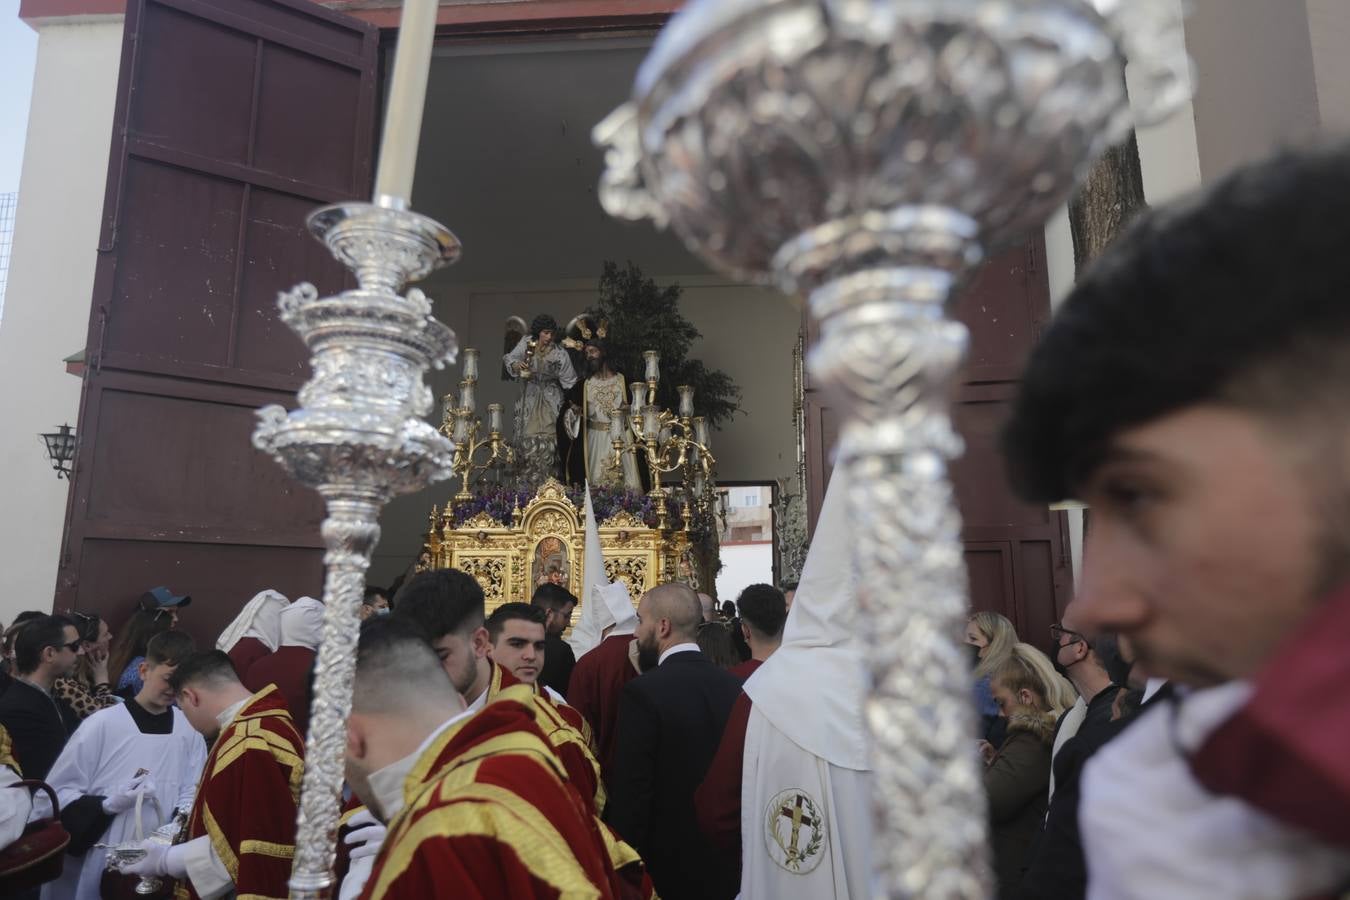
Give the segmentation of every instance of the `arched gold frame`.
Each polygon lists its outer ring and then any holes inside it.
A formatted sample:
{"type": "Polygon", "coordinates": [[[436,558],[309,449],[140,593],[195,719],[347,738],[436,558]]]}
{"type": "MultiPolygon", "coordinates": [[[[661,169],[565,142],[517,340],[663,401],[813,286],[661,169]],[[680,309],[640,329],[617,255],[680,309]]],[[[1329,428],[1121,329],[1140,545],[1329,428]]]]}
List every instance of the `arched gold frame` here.
{"type": "MultiPolygon", "coordinates": [[[[484,588],[487,613],[506,601],[528,601],[535,587],[531,582],[531,562],[540,542],[552,536],[560,539],[569,556],[569,589],[579,595],[585,578],[585,537],[583,512],[568,499],[563,485],[550,478],[523,509],[514,510],[509,526],[482,512],[454,528],[452,511],[433,511],[424,549],[431,554],[432,568],[459,568],[474,577],[484,588]]],[[[626,583],[635,606],[642,593],[658,584],[679,580],[698,588],[699,567],[691,564],[689,537],[680,531],[664,532],[648,527],[631,513],[619,512],[597,526],[608,580],[626,583]]]]}

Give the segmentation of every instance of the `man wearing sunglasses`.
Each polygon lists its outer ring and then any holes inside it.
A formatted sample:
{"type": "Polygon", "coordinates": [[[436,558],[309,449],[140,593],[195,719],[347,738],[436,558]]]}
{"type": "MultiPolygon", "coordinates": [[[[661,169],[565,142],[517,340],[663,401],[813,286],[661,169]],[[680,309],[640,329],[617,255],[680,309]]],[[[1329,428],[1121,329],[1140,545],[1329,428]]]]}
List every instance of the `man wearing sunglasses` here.
{"type": "Polygon", "coordinates": [[[80,721],[66,703],[53,695],[53,685],[58,678],[67,677],[73,672],[82,650],[82,643],[76,626],[64,616],[42,616],[26,622],[15,639],[15,680],[0,698],[0,723],[10,736],[17,759],[26,778],[43,780],[80,721]]]}

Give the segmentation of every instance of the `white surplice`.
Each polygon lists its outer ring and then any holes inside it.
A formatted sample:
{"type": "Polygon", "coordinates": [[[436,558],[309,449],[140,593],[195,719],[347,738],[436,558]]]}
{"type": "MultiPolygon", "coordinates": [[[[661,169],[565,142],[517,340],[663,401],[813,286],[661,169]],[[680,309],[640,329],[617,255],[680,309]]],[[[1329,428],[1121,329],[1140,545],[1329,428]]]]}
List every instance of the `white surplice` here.
{"type": "MultiPolygon", "coordinates": [[[[155,784],[158,807],[147,796],[142,803],[141,818],[144,836],[171,819],[176,808],[189,809],[208,752],[205,743],[178,708],[172,708],[173,723],[171,734],[149,734],[142,732],[124,703],[95,713],[83,722],[66,745],[46,779],[63,807],[83,796],[109,796],[134,778],[137,771],[143,768],[149,771],[149,779],[155,784]]],[[[100,880],[105,867],[106,850],[91,849],[81,857],[67,858],[61,878],[42,887],[42,900],[98,900],[100,880]]],[[[116,844],[136,839],[135,808],[116,815],[97,843],[116,844]]],[[[50,808],[45,799],[37,803],[36,815],[50,808]]]]}

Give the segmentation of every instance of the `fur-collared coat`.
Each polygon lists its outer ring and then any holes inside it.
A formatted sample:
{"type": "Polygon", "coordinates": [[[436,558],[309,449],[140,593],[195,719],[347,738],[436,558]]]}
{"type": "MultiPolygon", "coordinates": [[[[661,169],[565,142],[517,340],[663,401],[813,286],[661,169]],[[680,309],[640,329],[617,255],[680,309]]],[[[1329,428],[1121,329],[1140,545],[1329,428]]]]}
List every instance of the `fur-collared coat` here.
{"type": "Polygon", "coordinates": [[[1045,817],[1051,762],[1051,753],[1056,719],[1054,715],[1028,709],[1014,714],[1007,719],[1007,737],[984,771],[983,779],[989,801],[992,845],[1000,899],[1016,896],[1029,849],[1045,817]]]}

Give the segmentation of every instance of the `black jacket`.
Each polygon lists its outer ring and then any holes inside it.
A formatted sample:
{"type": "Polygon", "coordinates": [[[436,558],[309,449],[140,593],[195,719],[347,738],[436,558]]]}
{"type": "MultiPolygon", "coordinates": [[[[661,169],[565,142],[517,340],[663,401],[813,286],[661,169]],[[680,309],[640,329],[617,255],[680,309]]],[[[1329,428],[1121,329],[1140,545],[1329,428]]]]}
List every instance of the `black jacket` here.
{"type": "Polygon", "coordinates": [[[16,678],[0,697],[0,723],[10,735],[15,755],[25,779],[44,780],[79,722],[76,715],[65,702],[47,694],[28,683],[16,678]]]}
{"type": "Polygon", "coordinates": [[[550,634],[546,635],[545,660],[537,681],[565,696],[568,692],[571,673],[576,663],[574,652],[568,643],[560,636],[550,634]]]}
{"type": "Polygon", "coordinates": [[[621,696],[617,726],[615,765],[606,814],[610,825],[643,856],[657,892],[665,900],[713,900],[734,896],[739,886],[737,873],[715,863],[716,857],[697,824],[693,797],[714,757],[733,704],[741,690],[740,681],[696,651],[683,651],[669,656],[664,663],[627,683],[621,696]]]}

